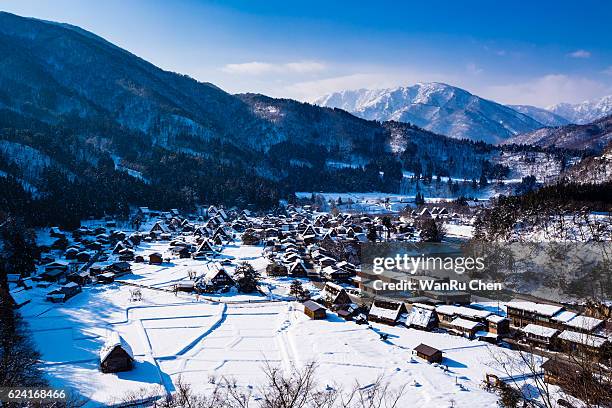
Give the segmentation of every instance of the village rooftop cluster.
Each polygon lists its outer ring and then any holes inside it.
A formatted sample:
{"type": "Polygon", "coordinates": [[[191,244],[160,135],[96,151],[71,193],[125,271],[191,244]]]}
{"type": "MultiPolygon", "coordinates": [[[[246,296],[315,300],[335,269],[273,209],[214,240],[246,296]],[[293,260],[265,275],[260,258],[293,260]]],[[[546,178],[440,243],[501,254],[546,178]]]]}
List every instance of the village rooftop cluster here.
{"type": "MultiPolygon", "coordinates": [[[[248,211],[211,206],[185,216],[178,210],[163,212],[141,207],[127,220],[86,220],[79,229],[69,232],[54,228],[40,232],[39,241],[43,254],[36,274],[30,277],[8,276],[14,305],[22,310],[37,332],[37,324],[56,313],[72,316],[71,303],[78,309],[100,296],[109,296],[116,303],[116,293],[129,293],[129,303],[125,304],[127,320],[119,323],[105,323],[104,328],[88,334],[90,348],[98,347],[95,365],[103,376],[135,370],[137,359],[148,358],[161,374],[166,365],[198,347],[206,349],[208,332],[223,324],[223,318],[192,340],[180,352],[155,354],[155,342],[148,333],[164,327],[143,327],[152,350],[143,352],[138,340],[128,330],[123,336],[116,330],[131,322],[141,303],[155,298],[153,307],[202,307],[216,310],[192,316],[200,320],[226,313],[229,308],[256,307],[273,308],[271,314],[290,313],[279,332],[297,319],[292,313],[297,310],[312,321],[333,321],[374,330],[383,342],[389,341],[389,331],[399,338],[421,332],[447,339],[449,335],[482,344],[534,352],[549,357],[547,380],[554,383],[565,353],[578,351],[596,362],[609,365],[612,333],[609,320],[593,317],[595,310],[518,299],[510,302],[474,302],[469,291],[425,289],[446,280],[430,276],[410,275],[416,289],[399,296],[377,288],[373,282],[379,279],[395,282],[401,277],[374,274],[360,270],[360,244],[369,240],[418,240],[417,219],[432,216],[446,223],[467,223],[471,216],[451,215],[443,208],[384,220],[379,216],[320,212],[308,205],[300,206],[287,205],[272,213],[257,215],[248,211]],[[258,274],[256,292],[247,295],[238,290],[236,273],[246,262],[258,274]]],[[[413,355],[430,363],[448,365],[443,348],[435,347],[436,337],[425,336],[424,341],[405,351],[407,360],[413,355]]],[[[160,383],[171,389],[171,381],[160,375],[160,383]]],[[[178,320],[189,320],[187,310],[178,320]]],[[[252,315],[253,323],[260,318],[252,315]]]]}

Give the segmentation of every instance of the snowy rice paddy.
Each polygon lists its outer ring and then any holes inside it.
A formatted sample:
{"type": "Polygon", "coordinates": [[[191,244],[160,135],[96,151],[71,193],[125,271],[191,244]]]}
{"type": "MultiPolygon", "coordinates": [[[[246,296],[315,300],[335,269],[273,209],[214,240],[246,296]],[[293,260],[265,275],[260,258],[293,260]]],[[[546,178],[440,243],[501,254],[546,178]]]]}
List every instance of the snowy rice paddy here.
{"type": "MultiPolygon", "coordinates": [[[[42,354],[42,366],[54,386],[71,387],[90,400],[90,405],[118,403],[127,392],[145,392],[149,394],[161,394],[174,391],[179,377],[204,393],[212,388],[211,377],[235,379],[238,386],[255,390],[266,380],[262,369],[266,363],[288,371],[312,361],[318,364],[319,386],[352,388],[356,382],[365,387],[381,375],[395,388],[407,386],[401,406],[437,407],[453,405],[459,407],[494,407],[497,396],[480,388],[486,372],[498,372],[491,366],[492,354],[497,348],[486,343],[449,335],[375,324],[368,326],[345,321],[330,311],[325,321],[310,320],[303,314],[301,305],[289,300],[287,296],[290,279],[266,279],[271,295],[245,295],[231,292],[207,298],[161,290],[170,288],[176,283],[186,279],[189,270],[205,274],[208,264],[190,259],[174,259],[162,265],[133,264],[133,274],[122,277],[122,281],[151,287],[142,290],[143,300],[130,302],[130,285],[118,284],[86,286],[82,292],[62,305],[44,302],[45,289],[34,289],[36,297],[20,310],[30,323],[34,339],[42,354]],[[116,331],[129,343],[134,352],[136,362],[133,371],[115,374],[103,374],[98,369],[98,354],[109,331],[116,331]],[[422,342],[444,351],[444,369],[411,357],[411,350],[422,342]],[[381,340],[381,331],[389,335],[387,340],[381,340]]],[[[260,270],[265,266],[261,248],[236,245],[225,247],[222,255],[236,262],[247,260],[260,270]]],[[[154,252],[169,253],[168,243],[144,244],[138,252],[144,255],[154,252]]],[[[309,282],[307,288],[317,291],[309,282]]]]}

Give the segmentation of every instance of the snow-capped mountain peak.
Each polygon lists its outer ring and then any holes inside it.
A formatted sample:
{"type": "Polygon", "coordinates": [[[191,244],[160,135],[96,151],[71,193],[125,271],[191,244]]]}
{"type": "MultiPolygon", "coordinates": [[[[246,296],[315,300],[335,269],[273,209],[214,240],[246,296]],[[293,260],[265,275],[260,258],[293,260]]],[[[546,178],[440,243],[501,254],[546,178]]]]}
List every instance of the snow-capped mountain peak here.
{"type": "Polygon", "coordinates": [[[543,124],[532,118],[508,107],[474,95],[467,91],[444,83],[431,82],[393,88],[368,90],[364,89],[337,92],[320,98],[316,103],[323,106],[341,108],[366,119],[385,121],[390,120],[409,122],[434,132],[457,138],[466,138],[496,143],[517,134],[541,128],[543,124]]]}
{"type": "Polygon", "coordinates": [[[586,124],[608,115],[612,114],[612,94],[598,99],[582,102],[577,104],[563,103],[558,104],[548,107],[548,110],[569,120],[570,122],[578,124],[586,124]]]}

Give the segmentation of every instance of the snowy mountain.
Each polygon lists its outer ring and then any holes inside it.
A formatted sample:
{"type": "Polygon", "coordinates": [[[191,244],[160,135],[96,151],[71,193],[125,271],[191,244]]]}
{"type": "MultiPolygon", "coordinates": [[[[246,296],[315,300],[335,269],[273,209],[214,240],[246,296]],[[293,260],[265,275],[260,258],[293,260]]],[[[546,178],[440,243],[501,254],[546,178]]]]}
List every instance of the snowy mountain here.
{"type": "Polygon", "coordinates": [[[455,138],[465,138],[492,143],[497,143],[515,135],[535,130],[545,125],[532,118],[509,107],[481,98],[462,89],[441,83],[419,83],[412,86],[385,89],[369,90],[365,89],[337,92],[318,99],[315,103],[322,106],[341,108],[363,118],[382,121],[392,120],[411,123],[428,130],[455,138]]]}
{"type": "MultiPolygon", "coordinates": [[[[231,205],[247,203],[265,209],[298,191],[399,191],[406,172],[427,178],[448,177],[460,180],[494,179],[514,173],[515,162],[496,163],[503,149],[486,143],[447,137],[408,123],[366,120],[343,110],[254,94],[230,95],[214,85],[161,69],[91,33],[71,26],[0,13],[0,164],[0,186],[22,201],[11,199],[0,202],[16,211],[40,214],[39,223],[55,222],[59,214],[66,214],[65,225],[72,225],[82,216],[125,211],[127,204],[150,205],[160,208],[186,207],[200,200],[231,205]],[[25,207],[34,193],[43,201],[34,203],[36,209],[25,207]]],[[[498,131],[506,134],[541,126],[536,121],[511,109],[441,84],[422,85],[413,100],[430,103],[415,104],[414,110],[429,111],[440,127],[458,133],[465,127],[479,130],[482,139],[496,140],[498,131]]]]}
{"type": "Polygon", "coordinates": [[[508,105],[509,107],[534,119],[546,126],[553,127],[561,126],[566,125],[571,123],[569,120],[552,112],[545,109],[532,106],[528,105],[508,105]]]}
{"type": "Polygon", "coordinates": [[[598,99],[584,102],[576,104],[562,103],[548,107],[547,110],[548,110],[567,119],[572,123],[581,124],[585,124],[593,122],[602,117],[612,114],[612,94],[598,99]]]}
{"type": "Polygon", "coordinates": [[[612,140],[612,115],[611,115],[595,121],[589,124],[581,125],[572,124],[564,126],[553,128],[552,127],[539,129],[535,131],[516,136],[516,137],[506,140],[503,144],[522,144],[535,145],[544,147],[553,146],[570,149],[587,149],[597,152],[601,152],[612,140]]]}

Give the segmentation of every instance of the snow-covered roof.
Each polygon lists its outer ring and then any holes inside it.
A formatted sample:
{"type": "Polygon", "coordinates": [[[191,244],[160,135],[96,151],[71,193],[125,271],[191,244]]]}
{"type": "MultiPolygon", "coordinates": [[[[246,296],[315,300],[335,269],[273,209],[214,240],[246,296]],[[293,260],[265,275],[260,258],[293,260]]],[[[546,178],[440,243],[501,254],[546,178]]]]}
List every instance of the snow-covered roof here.
{"type": "Polygon", "coordinates": [[[412,304],[413,308],[416,307],[423,309],[435,311],[435,306],[425,304],[421,303],[414,303],[412,304]]]}
{"type": "Polygon", "coordinates": [[[558,337],[561,339],[569,341],[575,343],[586,345],[592,347],[598,348],[602,346],[607,340],[606,338],[577,332],[568,330],[564,330],[558,337]]]}
{"type": "Polygon", "coordinates": [[[326,282],[325,284],[324,291],[329,292],[330,289],[336,293],[337,293],[343,290],[344,288],[341,286],[335,283],[331,282],[326,282]]]}
{"type": "Polygon", "coordinates": [[[103,346],[100,351],[100,361],[104,361],[115,348],[119,346],[133,359],[134,357],[133,352],[131,348],[127,342],[116,332],[112,331],[107,338],[103,346]]]}
{"type": "Polygon", "coordinates": [[[213,267],[208,270],[204,276],[204,281],[208,282],[214,278],[220,273],[227,273],[224,268],[217,267],[213,267]]]}
{"type": "Polygon", "coordinates": [[[21,275],[19,274],[8,274],[6,275],[8,283],[9,282],[17,282],[21,279],[21,275]]]}
{"type": "Polygon", "coordinates": [[[406,317],[405,322],[406,326],[414,326],[424,328],[428,326],[432,318],[434,311],[430,309],[426,309],[415,305],[414,304],[411,310],[406,317]]]}
{"type": "Polygon", "coordinates": [[[593,330],[603,323],[603,320],[585,316],[579,315],[573,318],[565,323],[569,327],[577,328],[589,331],[593,330]]]}
{"type": "Polygon", "coordinates": [[[499,337],[496,334],[485,331],[477,331],[474,335],[478,338],[487,338],[496,339],[499,337]]]}
{"type": "Polygon", "coordinates": [[[541,337],[550,338],[554,336],[559,331],[555,329],[534,324],[529,324],[521,330],[525,333],[535,335],[541,337]]]}
{"type": "Polygon", "coordinates": [[[493,314],[493,315],[488,316],[486,320],[493,323],[497,324],[505,320],[505,317],[493,314]]]}
{"type": "Polygon", "coordinates": [[[461,318],[455,318],[451,323],[451,325],[457,327],[469,330],[472,330],[480,326],[482,326],[482,323],[480,323],[465,319],[461,318]]]}
{"type": "Polygon", "coordinates": [[[577,316],[577,314],[573,312],[569,311],[563,311],[553,316],[553,318],[552,319],[556,321],[565,323],[577,316]]]}
{"type": "Polygon", "coordinates": [[[491,312],[484,310],[479,310],[467,307],[460,306],[446,305],[441,305],[436,307],[436,312],[447,315],[456,315],[465,317],[476,318],[486,318],[492,314],[491,312]]]}
{"type": "Polygon", "coordinates": [[[527,311],[529,312],[551,317],[563,310],[562,306],[551,305],[547,304],[538,303],[527,301],[512,301],[507,303],[507,307],[527,311]]]}
{"type": "Polygon", "coordinates": [[[398,317],[401,308],[401,304],[398,305],[396,309],[389,309],[378,306],[374,303],[373,303],[369,312],[369,314],[376,317],[383,318],[391,320],[396,320],[398,317]]]}
{"type": "Polygon", "coordinates": [[[17,290],[15,291],[11,291],[10,294],[15,304],[15,305],[19,306],[27,303],[31,301],[31,296],[29,291],[23,290],[17,290]]]}

